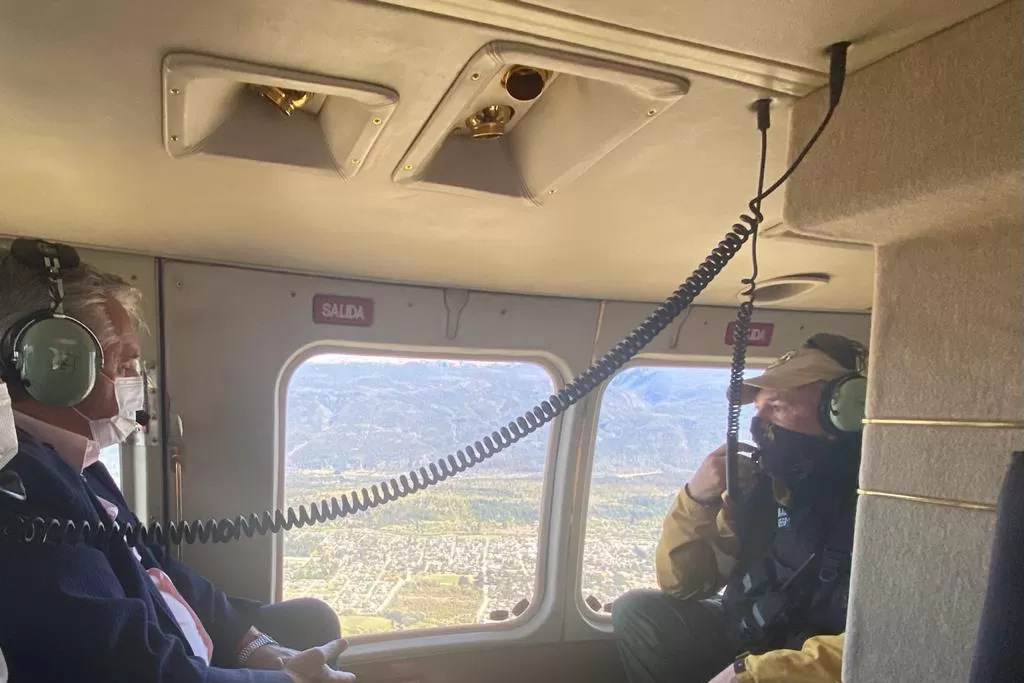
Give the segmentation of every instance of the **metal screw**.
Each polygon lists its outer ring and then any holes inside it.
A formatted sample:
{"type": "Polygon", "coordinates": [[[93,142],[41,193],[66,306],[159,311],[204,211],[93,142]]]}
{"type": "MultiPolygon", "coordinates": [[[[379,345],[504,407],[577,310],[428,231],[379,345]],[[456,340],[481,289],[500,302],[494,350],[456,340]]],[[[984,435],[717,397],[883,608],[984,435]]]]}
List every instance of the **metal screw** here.
{"type": "Polygon", "coordinates": [[[177,142],[179,140],[179,136],[175,135],[171,135],[169,139],[173,142],[177,142]]]}
{"type": "Polygon", "coordinates": [[[414,167],[412,164],[407,164],[404,166],[404,170],[407,171],[412,171],[414,167]]]}
{"type": "Polygon", "coordinates": [[[374,117],[372,120],[372,124],[375,125],[381,125],[383,120],[379,117],[374,117]]]}
{"type": "Polygon", "coordinates": [[[353,165],[357,165],[359,164],[361,160],[358,158],[352,158],[349,162],[353,165]]]}
{"type": "Polygon", "coordinates": [[[657,114],[657,110],[655,109],[649,109],[647,113],[648,117],[652,117],[657,114]]]}
{"type": "Polygon", "coordinates": [[[173,95],[177,95],[181,92],[179,88],[171,88],[169,92],[173,95]]]}
{"type": "Polygon", "coordinates": [[[478,73],[474,73],[471,75],[471,79],[475,81],[480,79],[480,74],[478,73]]]}
{"type": "Polygon", "coordinates": [[[176,287],[179,289],[183,288],[183,282],[179,280],[176,283],[176,287]]]}

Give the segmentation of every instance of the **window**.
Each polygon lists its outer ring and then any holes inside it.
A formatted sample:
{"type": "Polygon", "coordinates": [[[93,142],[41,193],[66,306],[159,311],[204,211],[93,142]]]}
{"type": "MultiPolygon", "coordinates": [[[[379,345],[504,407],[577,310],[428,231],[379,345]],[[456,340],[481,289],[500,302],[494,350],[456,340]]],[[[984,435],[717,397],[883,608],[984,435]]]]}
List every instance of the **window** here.
{"type": "MultiPolygon", "coordinates": [[[[286,532],[283,541],[283,598],[318,597],[334,607],[346,636],[473,624],[485,622],[494,610],[510,610],[524,598],[532,600],[536,578],[539,513],[551,430],[547,426],[488,462],[424,492],[331,524],[286,532]]],[[[447,456],[516,417],[556,390],[548,370],[534,363],[392,358],[331,354],[314,357],[297,368],[288,384],[286,411],[285,503],[294,506],[357,490],[447,456]]]]}
{"type": "MultiPolygon", "coordinates": [[[[656,588],[655,551],[664,517],[677,493],[707,455],[725,441],[730,369],[668,366],[629,367],[611,379],[602,397],[590,489],[581,584],[584,596],[593,596],[604,606],[631,588],[656,588]]],[[[749,424],[754,412],[752,406],[745,406],[741,418],[740,440],[750,443],[749,424]]]]}
{"type": "Polygon", "coordinates": [[[121,469],[121,448],[120,444],[115,444],[104,448],[100,452],[99,459],[104,465],[119,488],[122,488],[121,469]]]}

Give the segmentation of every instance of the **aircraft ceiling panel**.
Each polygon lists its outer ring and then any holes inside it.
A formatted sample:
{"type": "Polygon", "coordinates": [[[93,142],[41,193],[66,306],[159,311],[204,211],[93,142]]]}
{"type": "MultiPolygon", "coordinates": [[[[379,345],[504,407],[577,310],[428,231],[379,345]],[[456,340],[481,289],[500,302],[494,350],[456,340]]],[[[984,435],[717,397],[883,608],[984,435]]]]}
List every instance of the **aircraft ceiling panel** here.
{"type": "Polygon", "coordinates": [[[855,70],[997,5],[1004,0],[856,0],[848,2],[813,0],[789,0],[783,3],[758,0],[731,0],[712,2],[705,0],[676,0],[672,2],[631,3],[619,0],[530,0],[524,4],[695,44],[814,70],[822,68],[822,48],[835,41],[852,40],[857,45],[850,53],[850,68],[855,70]]]}
{"type": "MultiPolygon", "coordinates": [[[[500,28],[379,3],[326,0],[253,0],[68,3],[0,1],[0,11],[0,233],[40,235],[84,245],[202,261],[213,261],[320,274],[512,292],[632,300],[659,300],[671,292],[711,250],[745,209],[756,180],[758,137],[749,105],[766,91],[747,82],[665,67],[690,81],[688,94],[613,150],[542,207],[403,187],[393,181],[393,172],[461,70],[481,47],[495,40],[513,40],[589,54],[595,51],[512,33],[500,28]],[[161,63],[171,52],[191,52],[307,74],[378,84],[399,94],[398,105],[357,175],[345,181],[335,172],[228,157],[171,158],[163,144],[161,63]]],[[[760,242],[761,278],[811,272],[830,274],[832,282],[780,307],[861,311],[871,306],[873,252],[767,237],[760,242]]],[[[700,303],[732,305],[751,264],[748,250],[707,290],[700,303]]],[[[788,99],[777,99],[769,143],[768,178],[782,172],[788,149],[788,99]]],[[[804,13],[819,17],[801,31],[803,47],[836,37],[821,24],[829,18],[801,5],[788,4],[780,15],[797,24],[804,13]]],[[[781,195],[765,202],[766,228],[781,222],[781,195]]],[[[743,33],[723,10],[714,10],[705,21],[743,33]]],[[[764,43],[763,29],[745,29],[755,47],[764,43]]],[[[649,21],[653,9],[646,8],[633,19],[649,21]]],[[[798,53],[773,55],[804,64],[798,53]]],[[[853,3],[874,12],[875,1],[853,3]]]]}

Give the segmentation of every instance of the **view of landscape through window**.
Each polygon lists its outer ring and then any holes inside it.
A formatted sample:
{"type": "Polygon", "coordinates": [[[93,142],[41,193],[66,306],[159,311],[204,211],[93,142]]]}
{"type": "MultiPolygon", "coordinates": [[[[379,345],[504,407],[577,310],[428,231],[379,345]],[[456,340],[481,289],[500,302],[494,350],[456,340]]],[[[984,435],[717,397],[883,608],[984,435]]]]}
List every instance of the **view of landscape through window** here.
{"type": "MultiPolygon", "coordinates": [[[[479,623],[496,610],[510,610],[521,600],[534,598],[542,486],[551,433],[547,426],[486,463],[424,492],[341,521],[284,533],[283,598],[318,597],[338,611],[345,636],[479,623]]],[[[517,416],[554,391],[551,375],[539,365],[523,362],[375,358],[334,354],[315,357],[297,368],[288,387],[286,417],[285,505],[297,505],[357,490],[450,454],[517,416]]],[[[673,496],[706,455],[724,440],[728,370],[672,367],[638,367],[623,371],[610,382],[602,402],[585,548],[584,591],[607,603],[629,588],[654,586],[653,553],[662,519],[673,496]]]]}
{"type": "MultiPolygon", "coordinates": [[[[470,624],[483,622],[493,610],[508,610],[534,593],[541,494],[551,430],[547,426],[478,467],[406,499],[334,523],[284,533],[283,598],[317,597],[335,607],[346,635],[470,624]]],[[[533,363],[448,360],[414,360],[332,355],[315,357],[295,370],[288,388],[286,414],[285,504],[295,505],[357,490],[449,455],[519,415],[556,390],[549,372],[533,363]]]]}
{"type": "MultiPolygon", "coordinates": [[[[628,367],[610,380],[601,400],[590,490],[581,584],[584,596],[592,595],[605,605],[632,588],[656,588],[655,551],[664,518],[675,497],[707,455],[725,442],[729,369],[668,366],[628,367]]],[[[750,443],[749,424],[754,412],[751,405],[741,411],[740,440],[750,443]]]]}

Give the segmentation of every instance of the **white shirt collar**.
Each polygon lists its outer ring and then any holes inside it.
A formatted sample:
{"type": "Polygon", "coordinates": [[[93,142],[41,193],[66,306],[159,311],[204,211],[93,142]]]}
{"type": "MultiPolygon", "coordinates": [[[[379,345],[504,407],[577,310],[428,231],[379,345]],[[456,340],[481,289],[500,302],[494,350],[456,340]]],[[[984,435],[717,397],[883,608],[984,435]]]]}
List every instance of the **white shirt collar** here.
{"type": "Polygon", "coordinates": [[[64,460],[77,472],[81,473],[85,469],[99,460],[101,450],[98,442],[61,428],[49,424],[18,411],[14,411],[14,418],[16,426],[22,429],[38,440],[47,443],[52,446],[59,456],[64,460]]]}

